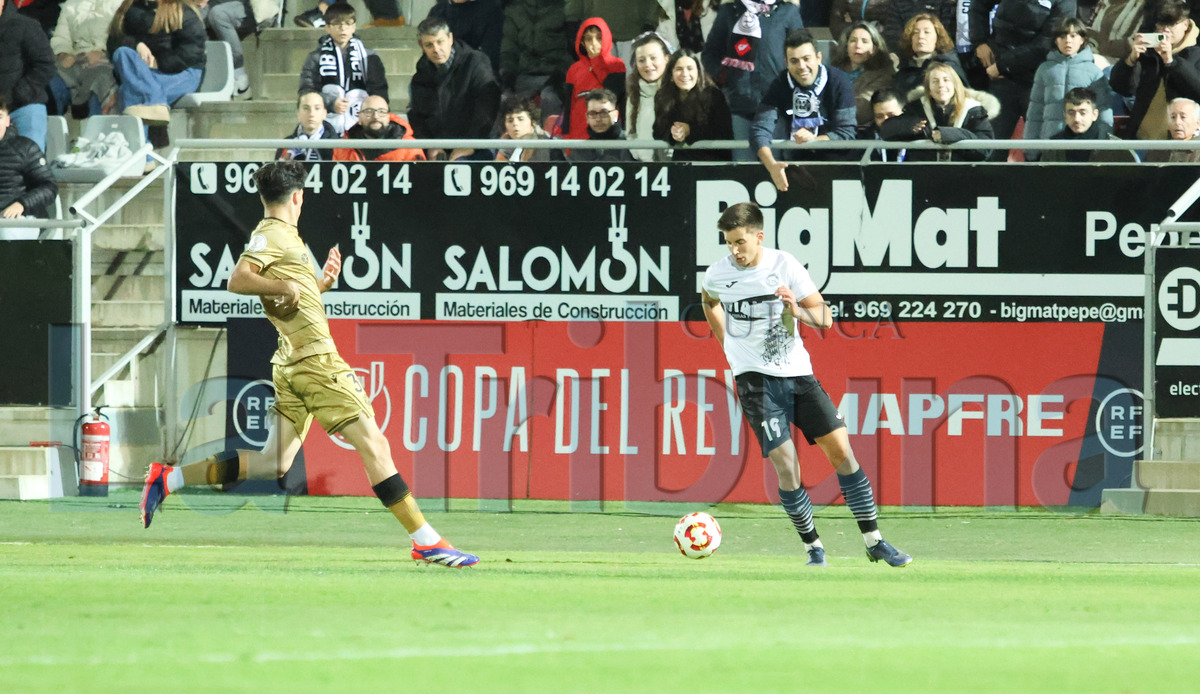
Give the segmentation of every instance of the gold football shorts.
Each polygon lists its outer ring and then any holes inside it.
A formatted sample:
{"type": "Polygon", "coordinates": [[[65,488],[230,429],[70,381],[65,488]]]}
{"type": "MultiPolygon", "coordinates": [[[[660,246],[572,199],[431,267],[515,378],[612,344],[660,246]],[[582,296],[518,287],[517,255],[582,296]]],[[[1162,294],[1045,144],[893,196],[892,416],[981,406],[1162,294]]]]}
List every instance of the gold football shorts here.
{"type": "Polygon", "coordinates": [[[276,393],[274,408],[278,414],[291,421],[300,439],[304,438],[313,418],[331,435],[363,416],[374,418],[375,414],[369,399],[353,369],[336,353],[326,353],[307,357],[288,365],[273,365],[273,383],[276,393]]]}

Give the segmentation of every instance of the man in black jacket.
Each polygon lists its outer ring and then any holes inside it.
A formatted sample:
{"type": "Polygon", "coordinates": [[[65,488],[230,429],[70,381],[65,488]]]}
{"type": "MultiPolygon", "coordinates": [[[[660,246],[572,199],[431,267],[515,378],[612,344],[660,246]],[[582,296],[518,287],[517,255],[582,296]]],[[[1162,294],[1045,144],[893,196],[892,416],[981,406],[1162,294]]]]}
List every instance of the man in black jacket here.
{"type": "Polygon", "coordinates": [[[21,135],[33,141],[39,148],[44,150],[47,126],[47,86],[56,73],[55,59],[46,34],[37,22],[19,14],[13,0],[0,0],[0,96],[12,110],[9,114],[21,135]]]}
{"type": "MultiPolygon", "coordinates": [[[[26,217],[44,216],[57,194],[57,185],[46,165],[44,154],[34,142],[17,134],[10,126],[10,117],[7,102],[0,97],[0,217],[7,219],[26,217]]],[[[0,240],[9,240],[37,238],[37,229],[0,228],[0,240]]]]}
{"type": "MultiPolygon", "coordinates": [[[[487,56],[454,39],[445,20],[431,16],[418,25],[419,42],[424,54],[418,61],[410,86],[410,99],[408,117],[417,138],[487,138],[491,137],[499,106],[500,90],[487,56]]],[[[448,155],[441,147],[427,151],[428,159],[494,159],[494,151],[456,148],[448,155]]]]}

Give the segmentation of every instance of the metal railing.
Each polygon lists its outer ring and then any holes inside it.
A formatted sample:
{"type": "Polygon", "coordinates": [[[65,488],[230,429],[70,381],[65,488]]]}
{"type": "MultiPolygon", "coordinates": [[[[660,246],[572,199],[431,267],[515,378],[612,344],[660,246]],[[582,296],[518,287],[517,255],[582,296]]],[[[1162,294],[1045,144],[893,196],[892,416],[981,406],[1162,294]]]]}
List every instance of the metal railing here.
{"type": "MultiPolygon", "coordinates": [[[[123,162],[70,205],[69,212],[74,216],[64,219],[34,219],[0,220],[0,228],[66,229],[73,240],[73,257],[74,275],[72,291],[73,305],[72,320],[78,327],[78,373],[72,385],[72,395],[79,416],[90,413],[94,394],[129,364],[173,324],[173,314],[167,312],[162,323],[119,358],[93,382],[91,369],[92,315],[92,235],[130,201],[160,177],[174,175],[171,163],[176,157],[177,150],[166,157],[155,153],[152,145],[148,144],[133,153],[123,162]],[[134,171],[140,174],[148,158],[159,164],[155,169],[143,175],[117,200],[96,214],[87,209],[117,182],[134,171]]],[[[172,246],[173,223],[165,239],[164,254],[171,255],[166,246],[172,246]]],[[[173,209],[173,201],[168,198],[164,200],[164,215],[173,209]]],[[[172,287],[166,285],[166,296],[171,296],[172,287]]],[[[173,282],[173,276],[167,276],[165,282],[173,282]]]]}
{"type": "MultiPolygon", "coordinates": [[[[409,139],[299,140],[282,138],[260,139],[234,139],[188,138],[176,141],[179,149],[198,150],[231,149],[435,149],[498,149],[601,150],[609,149],[642,150],[668,150],[679,149],[665,142],[656,140],[480,139],[409,139]]],[[[973,139],[946,145],[924,140],[907,142],[872,140],[816,141],[800,145],[789,140],[774,140],[771,146],[773,150],[864,151],[862,163],[879,163],[869,160],[870,154],[882,150],[936,151],[947,152],[971,150],[1103,151],[1200,151],[1200,140],[1184,141],[1162,140],[991,140],[973,139]]],[[[746,140],[712,140],[698,142],[684,148],[692,150],[726,150],[749,149],[746,140]]]]}

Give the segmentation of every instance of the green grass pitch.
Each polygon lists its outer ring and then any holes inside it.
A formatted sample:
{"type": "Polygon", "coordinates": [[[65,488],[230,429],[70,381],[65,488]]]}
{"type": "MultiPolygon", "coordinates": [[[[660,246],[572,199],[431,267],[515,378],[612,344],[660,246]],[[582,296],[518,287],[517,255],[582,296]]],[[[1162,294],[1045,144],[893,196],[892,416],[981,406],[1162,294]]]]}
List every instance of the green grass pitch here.
{"type": "Polygon", "coordinates": [[[313,692],[317,691],[508,692],[1195,692],[1200,629],[1195,607],[1200,575],[1200,522],[1034,511],[882,509],[885,537],[916,557],[902,570],[868,562],[856,527],[844,507],[823,508],[817,518],[831,563],[827,569],[805,569],[803,546],[778,508],[724,505],[711,509],[725,531],[722,548],[709,560],[680,557],[670,538],[675,516],[625,512],[621,504],[607,504],[603,513],[571,513],[564,502],[518,502],[513,513],[482,512],[477,501],[452,500],[428,518],[450,540],[484,559],[469,571],[417,566],[407,559],[408,537],[374,498],[253,498],[207,494],[173,495],[148,531],[138,524],[136,493],[125,490],[104,499],[0,503],[0,690],[7,692],[313,692]]]}

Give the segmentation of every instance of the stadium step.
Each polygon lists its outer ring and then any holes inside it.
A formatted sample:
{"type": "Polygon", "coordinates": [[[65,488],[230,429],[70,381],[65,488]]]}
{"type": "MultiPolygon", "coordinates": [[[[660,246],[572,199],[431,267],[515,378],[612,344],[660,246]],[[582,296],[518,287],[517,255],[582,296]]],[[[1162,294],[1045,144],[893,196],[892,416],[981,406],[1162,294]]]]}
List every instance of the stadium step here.
{"type": "MultiPolygon", "coordinates": [[[[256,99],[260,97],[265,100],[290,100],[294,105],[298,92],[298,78],[297,73],[263,73],[261,91],[256,92],[256,99]]],[[[389,103],[393,111],[400,113],[406,110],[407,106],[411,71],[397,74],[389,72],[388,81],[389,103]]]]}
{"type": "MultiPolygon", "coordinates": [[[[307,55],[317,48],[320,37],[325,35],[325,31],[306,29],[268,29],[260,34],[254,57],[247,51],[247,61],[256,61],[262,74],[275,73],[290,73],[298,77],[307,55]]],[[[375,51],[383,62],[387,75],[412,73],[421,54],[415,28],[407,27],[359,29],[356,34],[368,49],[375,51]]]]}
{"type": "Polygon", "coordinates": [[[1141,487],[1148,489],[1177,489],[1200,490],[1200,460],[1187,461],[1165,460],[1139,460],[1134,463],[1134,478],[1141,487]]]}
{"type": "Polygon", "coordinates": [[[69,496],[75,493],[74,459],[61,461],[72,468],[67,475],[68,481],[64,487],[63,470],[60,468],[60,456],[71,456],[69,449],[59,446],[36,447],[32,446],[2,446],[0,450],[0,499],[31,500],[62,496],[66,492],[69,496]]]}
{"type": "Polygon", "coordinates": [[[1107,489],[1102,491],[1101,514],[1145,514],[1182,517],[1200,517],[1200,418],[1155,419],[1153,437],[1153,459],[1134,461],[1132,485],[1127,489],[1107,489]]]}
{"type": "MultiPolygon", "coordinates": [[[[32,442],[47,441],[70,442],[72,434],[71,428],[76,415],[74,409],[28,406],[0,407],[0,446],[27,446],[32,442]]],[[[2,466],[0,466],[0,474],[5,474],[2,466]]]]}
{"type": "Polygon", "coordinates": [[[23,500],[30,500],[51,498],[50,479],[49,475],[18,475],[14,476],[0,475],[0,499],[23,500]]]}
{"type": "Polygon", "coordinates": [[[1200,461],[1200,419],[1181,418],[1157,419],[1154,425],[1154,437],[1153,441],[1155,453],[1154,458],[1168,460],[1195,460],[1200,461]]]}
{"type": "Polygon", "coordinates": [[[162,273],[158,275],[94,275],[92,285],[93,301],[107,300],[130,301],[150,301],[163,302],[165,289],[162,273]]]}

